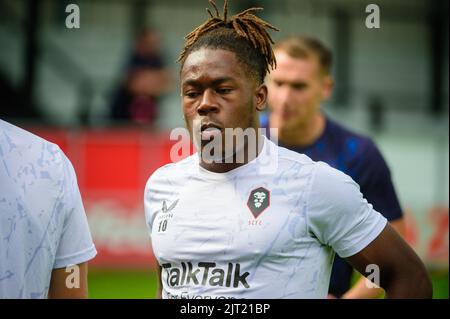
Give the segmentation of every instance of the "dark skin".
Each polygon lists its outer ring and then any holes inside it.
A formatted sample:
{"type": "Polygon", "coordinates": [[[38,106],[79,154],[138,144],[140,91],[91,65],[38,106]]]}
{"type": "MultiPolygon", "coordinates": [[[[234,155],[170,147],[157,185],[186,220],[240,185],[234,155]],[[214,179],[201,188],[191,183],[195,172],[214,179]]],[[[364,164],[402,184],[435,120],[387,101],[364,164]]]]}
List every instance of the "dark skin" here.
{"type": "Polygon", "coordinates": [[[48,294],[48,299],[84,299],[88,298],[87,278],[88,270],[88,265],[86,262],[77,265],[79,272],[79,288],[73,287],[67,287],[66,282],[70,277],[73,271],[65,271],[68,269],[64,268],[54,269],[52,272],[48,294]]]}
{"type": "Polygon", "coordinates": [[[385,298],[391,299],[398,298],[410,298],[425,299],[432,298],[432,285],[426,269],[423,263],[414,251],[395,230],[392,226],[388,223],[378,237],[365,248],[358,253],[346,259],[352,266],[362,274],[365,275],[366,266],[372,264],[378,265],[380,270],[380,285],[386,292],[385,298]]]}
{"type": "MultiPolygon", "coordinates": [[[[234,128],[258,128],[257,112],[263,109],[267,95],[267,88],[256,81],[238,60],[234,53],[223,50],[201,49],[190,54],[185,61],[181,73],[181,79],[183,110],[187,126],[192,136],[195,129],[194,120],[212,122],[223,128],[227,127],[234,128]]],[[[385,228],[375,240],[357,254],[347,258],[348,262],[364,276],[367,265],[373,264],[378,265],[380,272],[380,285],[385,289],[387,298],[432,298],[432,292],[431,283],[424,265],[417,255],[388,223],[385,228]]],[[[225,172],[244,164],[236,163],[216,163],[208,164],[200,162],[201,167],[214,172],[225,172]]],[[[159,284],[158,291],[159,299],[162,291],[161,274],[161,267],[158,267],[159,284]]]]}
{"type": "MultiPolygon", "coordinates": [[[[181,70],[181,92],[184,117],[192,139],[200,130],[199,124],[210,124],[220,128],[223,137],[225,128],[240,128],[244,129],[251,128],[258,134],[258,112],[264,109],[267,97],[267,87],[263,84],[259,84],[250,74],[243,64],[239,62],[235,54],[229,51],[218,49],[208,49],[204,48],[191,53],[186,59],[181,70]]],[[[221,173],[229,171],[238,167],[253,159],[248,153],[246,147],[240,150],[233,148],[232,153],[244,152],[245,159],[244,163],[206,163],[202,160],[200,165],[204,168],[211,171],[221,173]]],[[[256,134],[257,140],[261,141],[260,136],[256,134]]],[[[229,148],[229,144],[223,148],[229,148]]],[[[202,147],[206,144],[202,143],[202,147]]]]}

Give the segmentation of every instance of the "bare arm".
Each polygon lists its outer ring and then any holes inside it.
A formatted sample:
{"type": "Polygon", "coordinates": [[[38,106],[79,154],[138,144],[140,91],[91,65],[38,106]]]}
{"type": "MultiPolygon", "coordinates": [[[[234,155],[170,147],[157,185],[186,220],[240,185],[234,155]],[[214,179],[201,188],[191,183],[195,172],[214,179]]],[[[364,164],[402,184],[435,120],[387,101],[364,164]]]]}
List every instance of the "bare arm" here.
{"type": "Polygon", "coordinates": [[[380,270],[380,285],[386,292],[386,298],[432,298],[432,286],[424,265],[420,259],[412,249],[388,223],[385,228],[377,238],[359,253],[347,258],[347,261],[363,275],[367,265],[374,264],[378,266],[380,270]]]}
{"type": "Polygon", "coordinates": [[[158,277],[157,284],[157,294],[156,298],[158,299],[162,299],[162,286],[161,275],[162,269],[160,265],[158,263],[157,268],[157,279],[158,277]]]}
{"type": "MultiPolygon", "coordinates": [[[[371,299],[378,298],[385,291],[381,288],[369,288],[367,284],[367,279],[363,276],[361,276],[357,283],[342,296],[343,299],[371,299]]],[[[390,222],[391,226],[396,230],[398,234],[404,237],[405,233],[405,222],[403,217],[390,222]]]]}
{"type": "Polygon", "coordinates": [[[81,263],[81,264],[70,267],[55,269],[52,272],[48,296],[49,299],[85,299],[88,297],[87,278],[88,268],[87,263],[81,263]]]}

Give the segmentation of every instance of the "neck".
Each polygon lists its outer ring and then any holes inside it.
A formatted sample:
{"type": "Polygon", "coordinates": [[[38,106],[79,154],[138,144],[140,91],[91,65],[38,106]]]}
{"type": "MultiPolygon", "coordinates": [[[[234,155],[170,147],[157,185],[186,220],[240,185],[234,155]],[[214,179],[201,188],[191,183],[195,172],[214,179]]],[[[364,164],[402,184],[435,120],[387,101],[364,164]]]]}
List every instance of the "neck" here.
{"type": "Polygon", "coordinates": [[[322,134],[325,128],[326,123],[324,115],[319,111],[313,118],[312,120],[308,121],[303,125],[298,126],[293,128],[285,129],[279,129],[278,136],[279,141],[284,145],[305,147],[310,145],[314,143],[322,134]]]}
{"type": "Polygon", "coordinates": [[[217,173],[225,173],[232,170],[244,165],[256,158],[260,153],[262,151],[263,143],[264,142],[262,137],[259,133],[259,130],[257,130],[256,139],[257,143],[256,152],[254,150],[253,152],[249,151],[249,147],[246,141],[244,145],[240,150],[236,150],[233,155],[233,159],[231,163],[226,163],[224,158],[222,159],[222,163],[218,163],[214,162],[213,163],[205,162],[200,156],[200,166],[205,169],[212,172],[217,173]],[[245,159],[242,162],[237,160],[241,158],[245,159]]]}

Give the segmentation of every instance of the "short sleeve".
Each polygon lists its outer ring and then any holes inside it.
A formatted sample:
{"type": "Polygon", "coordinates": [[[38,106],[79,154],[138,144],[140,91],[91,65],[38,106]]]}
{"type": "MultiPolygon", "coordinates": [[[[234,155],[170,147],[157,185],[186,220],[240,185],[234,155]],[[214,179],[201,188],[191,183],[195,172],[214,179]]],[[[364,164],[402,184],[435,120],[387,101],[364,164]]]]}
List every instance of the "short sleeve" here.
{"type": "Polygon", "coordinates": [[[155,171],[150,177],[147,182],[144,193],[144,209],[146,222],[150,236],[152,232],[153,222],[155,218],[157,213],[161,208],[158,203],[160,203],[164,197],[163,194],[169,192],[168,186],[171,184],[166,183],[166,180],[163,176],[167,166],[163,166],[155,171]]]}
{"type": "MultiPolygon", "coordinates": [[[[180,162],[176,165],[172,163],[167,164],[159,168],[151,175],[146,184],[144,192],[144,209],[146,222],[150,236],[151,238],[152,232],[153,224],[158,214],[164,210],[164,206],[167,203],[173,203],[177,200],[178,193],[174,191],[178,185],[170,176],[175,176],[179,177],[187,173],[190,168],[185,165],[190,163],[191,156],[180,162]]],[[[170,209],[170,204],[168,204],[168,209],[170,209]]],[[[181,180],[185,181],[182,177],[181,180]]]]}
{"type": "Polygon", "coordinates": [[[145,218],[150,237],[151,235],[155,210],[154,209],[154,192],[153,194],[154,187],[153,178],[151,178],[155,175],[152,175],[148,180],[145,187],[144,194],[144,208],[145,218]]]}
{"type": "Polygon", "coordinates": [[[311,182],[307,203],[307,223],[309,232],[319,240],[322,244],[330,246],[340,257],[345,258],[353,255],[359,252],[369,244],[379,235],[386,225],[387,221],[382,215],[373,209],[372,205],[365,200],[362,195],[357,184],[348,176],[322,162],[317,162],[311,182]]]}
{"type": "Polygon", "coordinates": [[[81,197],[77,182],[76,175],[73,166],[64,154],[62,154],[62,177],[61,194],[56,209],[57,213],[65,215],[64,222],[60,239],[55,258],[54,269],[82,263],[94,258],[97,253],[92,239],[81,197]]]}

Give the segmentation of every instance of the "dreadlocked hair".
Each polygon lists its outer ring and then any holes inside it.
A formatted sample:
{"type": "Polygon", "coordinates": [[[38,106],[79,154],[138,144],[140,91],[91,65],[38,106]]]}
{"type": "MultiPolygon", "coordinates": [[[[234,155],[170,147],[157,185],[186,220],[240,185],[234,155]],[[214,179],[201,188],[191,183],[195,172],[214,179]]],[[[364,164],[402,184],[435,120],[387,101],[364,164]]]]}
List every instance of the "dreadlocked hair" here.
{"type": "Polygon", "coordinates": [[[220,49],[224,49],[235,53],[238,59],[247,69],[251,75],[255,76],[259,83],[263,82],[267,72],[276,67],[276,61],[272,47],[273,41],[266,29],[280,30],[251,13],[264,8],[255,7],[246,10],[229,18],[227,17],[228,11],[228,0],[224,0],[223,17],[222,18],[216,5],[213,0],[209,0],[215,11],[215,16],[209,8],[206,9],[210,17],[206,22],[196,28],[185,37],[185,45],[177,61],[182,63],[182,67],[186,59],[189,54],[202,48],[220,49]]]}

